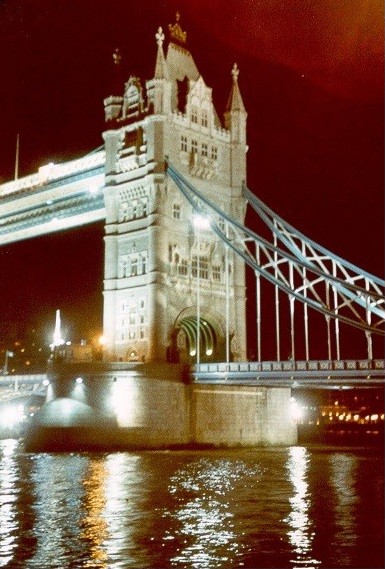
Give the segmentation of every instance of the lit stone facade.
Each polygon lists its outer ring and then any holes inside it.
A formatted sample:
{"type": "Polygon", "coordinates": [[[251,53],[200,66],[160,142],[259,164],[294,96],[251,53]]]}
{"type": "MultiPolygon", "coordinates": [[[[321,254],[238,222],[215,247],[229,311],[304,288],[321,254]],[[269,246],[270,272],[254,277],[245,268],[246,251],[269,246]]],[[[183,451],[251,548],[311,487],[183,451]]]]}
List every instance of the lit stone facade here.
{"type": "MultiPolygon", "coordinates": [[[[154,78],[143,84],[138,77],[130,77],[121,96],[113,94],[104,101],[106,124],[104,135],[106,158],[105,187],[106,228],[105,242],[104,333],[106,339],[106,358],[125,361],[194,362],[196,357],[197,300],[199,284],[200,361],[224,361],[226,352],[226,328],[230,333],[231,360],[246,359],[245,270],[243,261],[230,250],[225,264],[225,245],[209,230],[198,230],[193,224],[193,209],[166,173],[166,159],[206,196],[243,224],[246,206],[242,193],[242,182],[246,181],[246,113],[239,90],[237,66],[233,67],[233,82],[222,126],[212,102],[212,92],[201,76],[187,47],[185,35],[178,22],[168,30],[170,35],[166,57],[164,53],[164,35],[160,28],[156,34],[157,50],[154,78]],[[226,289],[229,293],[229,325],[225,321],[226,289]],[[225,287],[225,266],[229,268],[229,282],[225,287]]],[[[119,56],[115,53],[115,64],[119,66],[119,56]]]]}

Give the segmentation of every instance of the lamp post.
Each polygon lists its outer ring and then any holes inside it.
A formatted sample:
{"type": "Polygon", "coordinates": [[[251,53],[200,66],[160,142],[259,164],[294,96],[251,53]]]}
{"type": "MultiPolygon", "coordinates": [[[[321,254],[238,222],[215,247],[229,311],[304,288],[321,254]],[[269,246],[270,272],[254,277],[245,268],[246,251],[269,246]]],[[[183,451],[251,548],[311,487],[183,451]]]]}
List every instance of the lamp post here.
{"type": "Polygon", "coordinates": [[[3,373],[4,375],[8,375],[8,358],[15,356],[13,352],[6,349],[5,354],[5,360],[3,369],[3,373]]]}
{"type": "MultiPolygon", "coordinates": [[[[226,328],[225,332],[226,336],[226,363],[228,364],[230,360],[230,349],[229,326],[229,247],[227,243],[225,245],[225,284],[226,306],[225,312],[226,314],[226,328]]],[[[228,228],[228,224],[226,224],[226,239],[229,240],[228,228]]]]}
{"type": "Polygon", "coordinates": [[[197,239],[197,303],[197,321],[196,344],[196,362],[198,366],[200,362],[200,329],[201,309],[200,286],[200,230],[207,230],[210,226],[210,222],[208,217],[198,214],[193,216],[193,223],[196,229],[197,239]]]}

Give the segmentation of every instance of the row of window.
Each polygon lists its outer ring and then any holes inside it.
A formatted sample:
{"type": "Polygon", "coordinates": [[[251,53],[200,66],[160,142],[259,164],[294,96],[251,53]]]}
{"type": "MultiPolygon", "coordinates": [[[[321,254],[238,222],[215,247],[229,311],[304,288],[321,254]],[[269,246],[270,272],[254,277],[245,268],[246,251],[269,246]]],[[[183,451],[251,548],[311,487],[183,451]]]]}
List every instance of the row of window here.
{"type": "MultiPolygon", "coordinates": [[[[198,277],[201,279],[209,280],[211,275],[211,279],[216,282],[220,282],[222,274],[221,267],[218,265],[210,265],[209,260],[206,256],[199,256],[195,255],[192,257],[191,268],[191,275],[194,279],[198,277]]],[[[189,276],[189,264],[186,259],[180,258],[178,254],[174,254],[174,263],[176,267],[177,274],[182,277],[189,276]]]]}
{"type": "Polygon", "coordinates": [[[142,198],[144,199],[133,200],[130,202],[124,202],[120,204],[119,209],[119,221],[121,222],[143,217],[147,216],[148,212],[148,198],[142,198]]]}
{"type": "Polygon", "coordinates": [[[140,252],[136,252],[129,255],[125,255],[121,256],[119,260],[118,271],[118,278],[131,277],[146,274],[147,270],[147,251],[140,252]]]}
{"type": "Polygon", "coordinates": [[[121,341],[130,340],[145,339],[146,337],[146,332],[145,328],[141,327],[139,327],[136,329],[122,330],[119,335],[121,341]]]}
{"type": "MultiPolygon", "coordinates": [[[[209,145],[206,143],[201,143],[200,150],[200,154],[204,157],[208,157],[210,156],[212,160],[218,160],[218,148],[215,146],[211,146],[209,151],[209,145]]],[[[181,139],[180,149],[185,152],[189,152],[188,141],[189,143],[187,136],[183,135],[182,134],[181,139]]],[[[198,141],[195,139],[191,139],[191,152],[198,155],[198,141]]]]}
{"type": "Polygon", "coordinates": [[[191,107],[191,121],[196,124],[200,123],[203,127],[208,127],[208,119],[209,115],[207,109],[200,109],[200,113],[197,106],[193,105],[191,107]]]}
{"type": "Polygon", "coordinates": [[[119,337],[121,341],[130,340],[143,339],[146,337],[146,333],[148,321],[146,310],[146,301],[143,297],[139,299],[133,299],[123,302],[121,306],[121,313],[119,331],[119,337]]]}

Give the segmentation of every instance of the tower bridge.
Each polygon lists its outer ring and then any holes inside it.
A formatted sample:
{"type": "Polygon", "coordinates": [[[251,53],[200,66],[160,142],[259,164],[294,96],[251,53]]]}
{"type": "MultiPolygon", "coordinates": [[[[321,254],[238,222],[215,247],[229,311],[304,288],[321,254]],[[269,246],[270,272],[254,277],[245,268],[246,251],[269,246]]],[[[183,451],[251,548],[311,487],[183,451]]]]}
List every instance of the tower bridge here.
{"type": "MultiPolygon", "coordinates": [[[[170,386],[162,370],[155,385],[154,370],[174,369],[194,368],[196,382],[218,379],[216,365],[227,365],[227,381],[249,371],[254,377],[277,379],[277,369],[264,370],[264,321],[275,322],[275,337],[266,340],[275,344],[277,366],[280,361],[285,378],[315,377],[318,382],[339,377],[354,381],[354,373],[347,374],[333,362],[343,362],[343,343],[349,341],[349,328],[362,332],[369,377],[373,381],[383,374],[383,353],[377,354],[374,338],[384,335],[384,281],[332,253],[305,236],[276,214],[247,188],[247,116],[238,81],[239,71],[235,63],[227,106],[222,121],[213,105],[212,90],[203,79],[189,49],[178,17],[175,25],[170,25],[167,52],[162,27],[156,32],[156,53],[153,77],[145,82],[131,75],[122,89],[115,87],[104,101],[105,121],[104,146],[76,161],[41,167],[38,173],[0,186],[0,245],[104,219],[105,239],[103,328],[105,340],[104,365],[111,365],[106,390],[116,392],[113,379],[121,386],[123,395],[136,401],[139,406],[121,421],[124,428],[151,428],[165,417],[153,409],[146,382],[137,384],[137,377],[151,379],[153,388],[163,382],[163,390],[157,391],[158,407],[166,413],[169,397],[183,427],[177,433],[169,417],[165,422],[172,435],[145,435],[152,445],[191,439],[207,442],[209,429],[216,429],[215,443],[225,440],[225,429],[230,427],[226,415],[236,399],[238,416],[231,415],[239,428],[230,444],[241,438],[242,445],[257,440],[255,410],[258,387],[242,396],[247,403],[248,426],[243,428],[241,416],[246,410],[234,394],[221,405],[217,389],[204,401],[183,382],[170,386]],[[235,369],[246,360],[246,302],[246,264],[255,276],[257,353],[254,368],[235,369]],[[331,367],[315,375],[310,368],[312,330],[319,329],[320,321],[325,328],[325,353],[331,367]],[[246,207],[250,207],[262,228],[260,233],[245,226],[246,207]],[[282,335],[288,329],[291,361],[282,363],[282,335]],[[190,430],[192,416],[201,418],[206,428],[190,430]],[[209,427],[209,409],[216,415],[220,427],[209,427]],[[129,376],[114,373],[113,365],[127,366],[129,376]],[[272,290],[269,302],[264,300],[265,282],[272,290]],[[303,353],[304,370],[294,364],[301,359],[303,353]]],[[[287,442],[295,439],[286,408],[292,384],[286,383],[282,388],[275,384],[265,399],[275,412],[265,440],[287,442]],[[273,436],[278,424],[285,435],[273,436]]],[[[76,400],[72,386],[73,377],[54,369],[52,375],[58,391],[47,390],[48,404],[56,405],[58,399],[77,401],[74,417],[89,396],[101,413],[105,413],[100,392],[94,399],[78,385],[76,400]]],[[[118,69],[121,59],[115,55],[114,64],[118,69]]]]}

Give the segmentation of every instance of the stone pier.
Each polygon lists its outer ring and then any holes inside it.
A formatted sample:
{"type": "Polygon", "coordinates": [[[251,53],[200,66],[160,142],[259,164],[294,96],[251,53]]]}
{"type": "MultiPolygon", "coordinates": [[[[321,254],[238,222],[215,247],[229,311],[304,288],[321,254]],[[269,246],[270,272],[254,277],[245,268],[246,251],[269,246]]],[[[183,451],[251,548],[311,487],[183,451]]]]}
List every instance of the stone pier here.
{"type": "Polygon", "coordinates": [[[297,440],[297,428],[290,415],[290,388],[284,388],[204,384],[194,383],[187,367],[176,364],[90,364],[59,364],[50,370],[46,402],[36,417],[31,433],[26,442],[28,448],[57,450],[68,449],[100,450],[119,449],[146,449],[186,447],[237,447],[287,445],[295,444],[297,440]]]}

